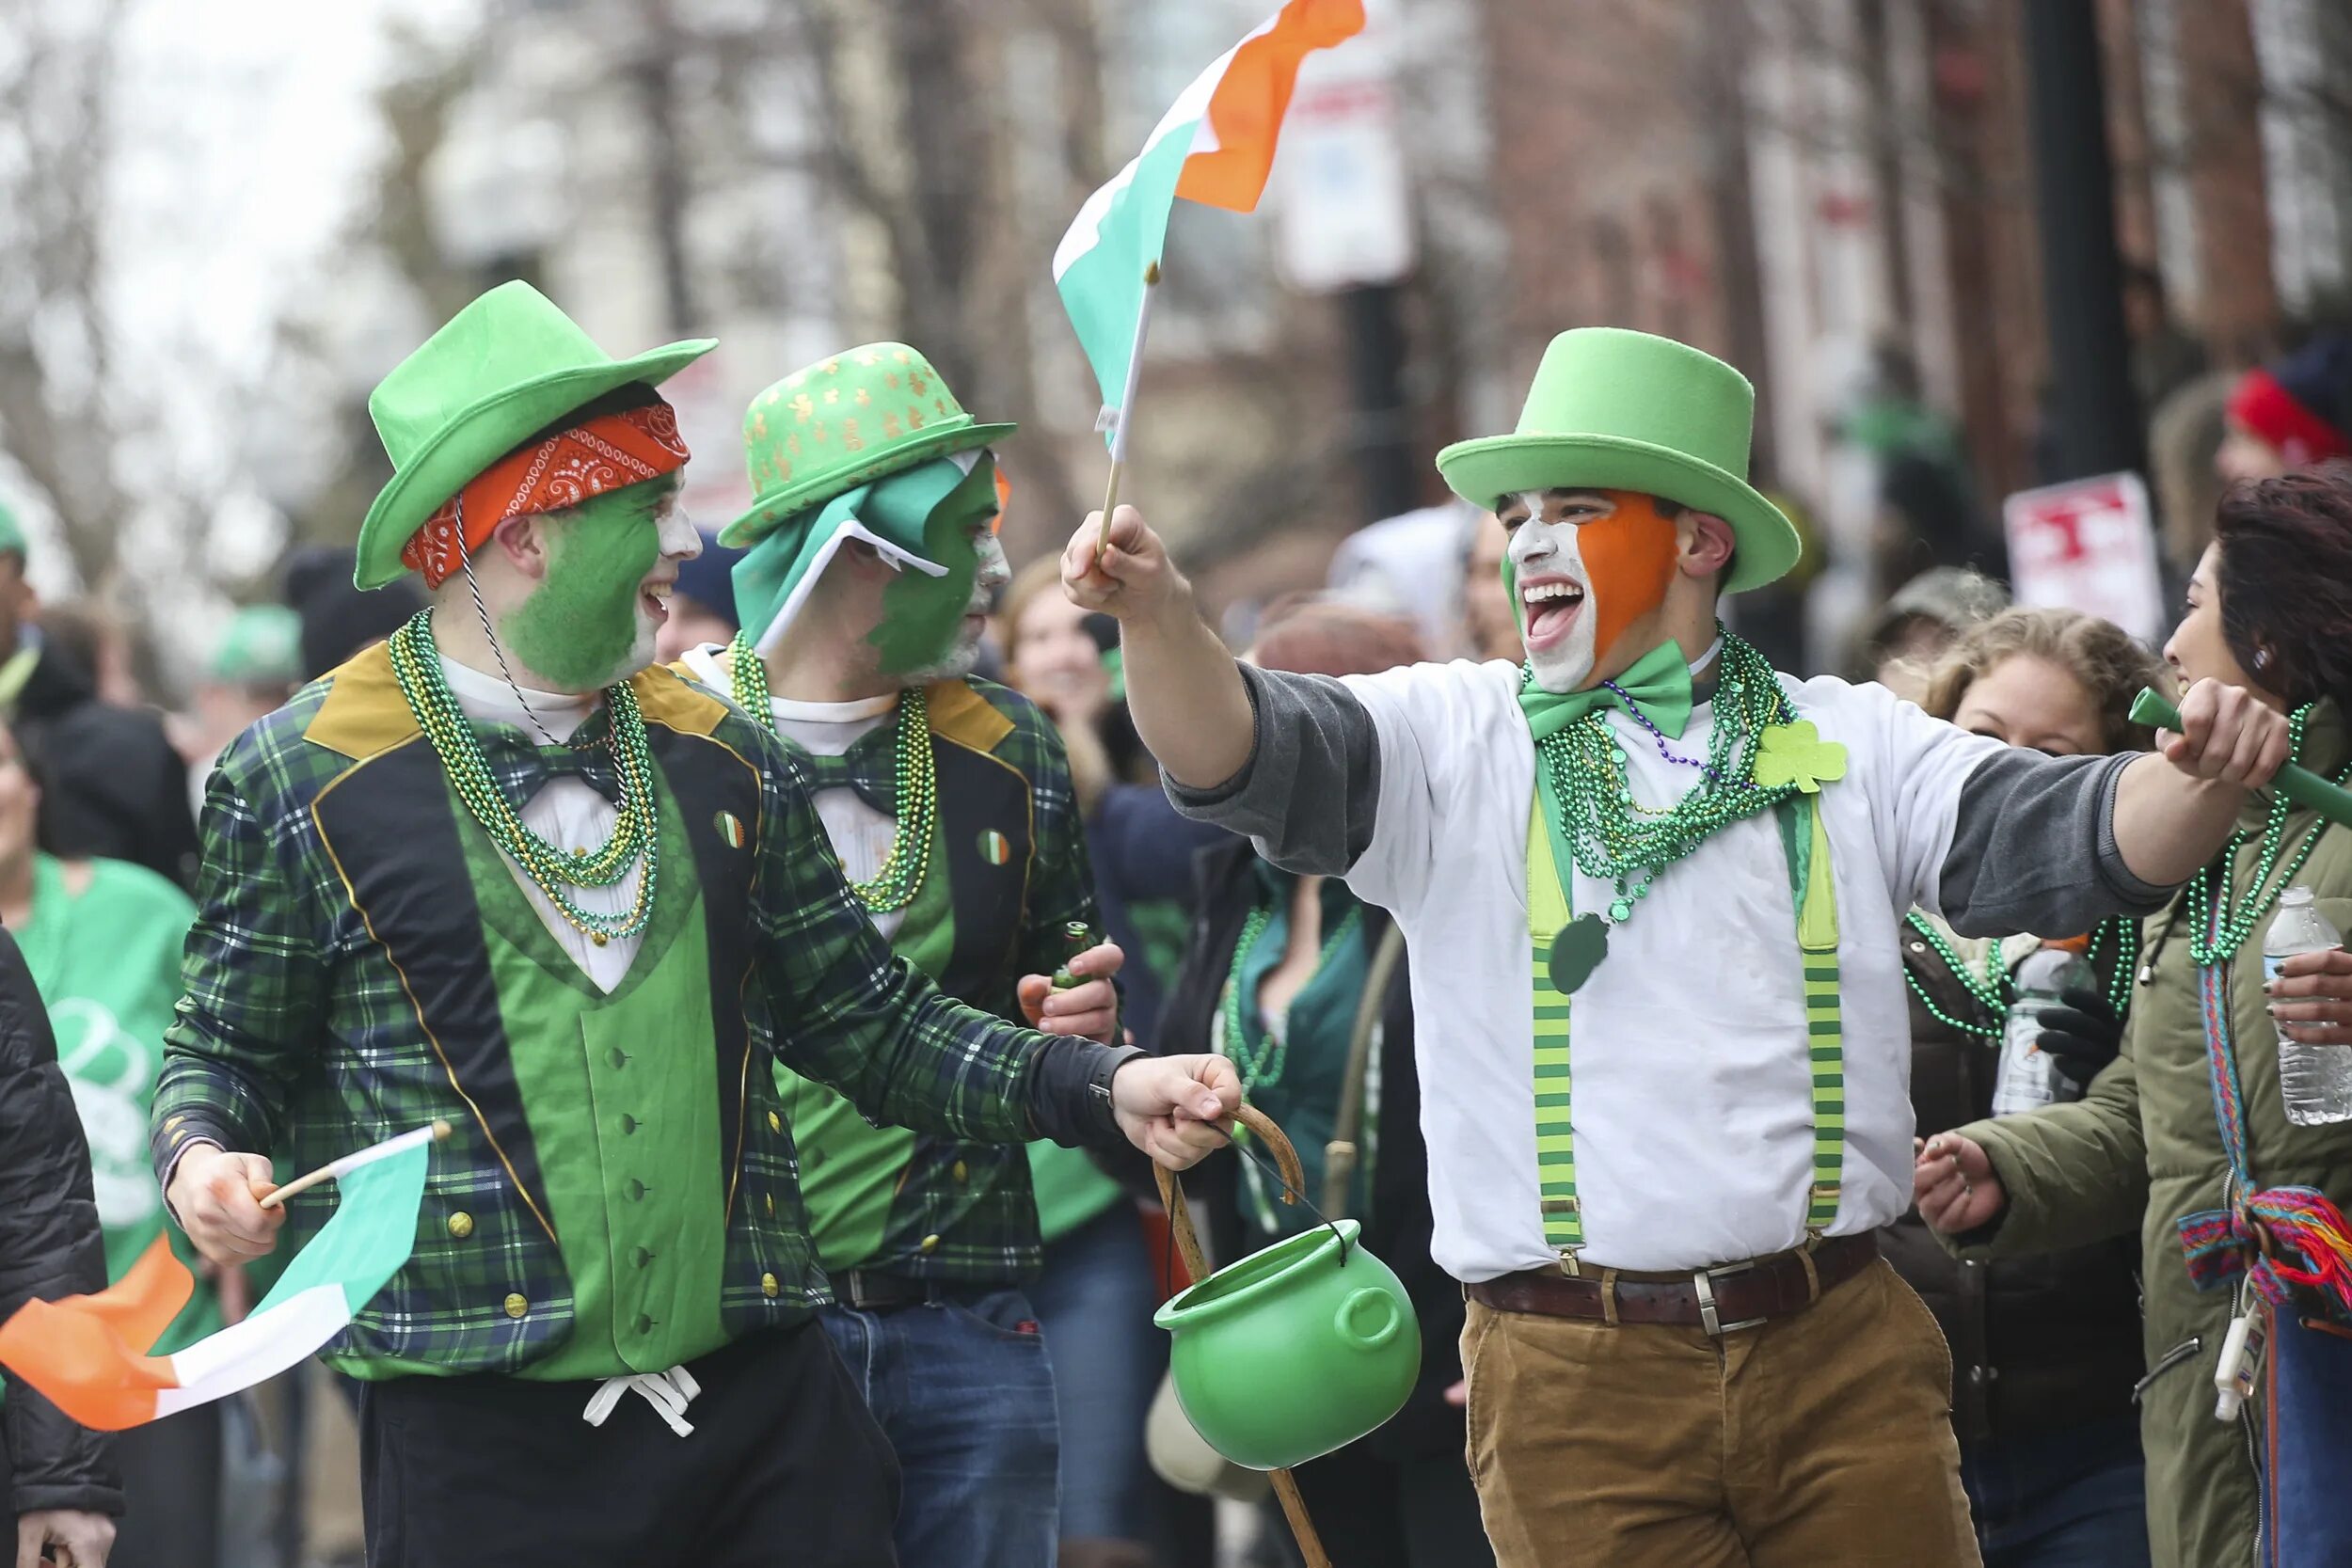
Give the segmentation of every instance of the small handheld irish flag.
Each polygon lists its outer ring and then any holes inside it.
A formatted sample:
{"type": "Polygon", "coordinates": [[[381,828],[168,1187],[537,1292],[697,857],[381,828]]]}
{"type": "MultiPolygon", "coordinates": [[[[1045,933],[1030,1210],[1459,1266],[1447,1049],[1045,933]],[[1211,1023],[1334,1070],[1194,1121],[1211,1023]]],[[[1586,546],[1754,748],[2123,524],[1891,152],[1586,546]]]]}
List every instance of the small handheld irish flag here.
{"type": "Polygon", "coordinates": [[[287,1370],[326,1346],[405,1263],[413,1248],[434,1128],[421,1128],[335,1162],[341,1204],[246,1320],[164,1357],[147,1354],[193,1294],[194,1279],[161,1236],[115,1286],[94,1295],[28,1303],[0,1326],[0,1364],[84,1426],[106,1432],[129,1428],[241,1391],[287,1370]]]}
{"type": "Polygon", "coordinates": [[[1052,265],[1057,286],[1103,392],[1104,420],[1117,451],[1119,417],[1128,404],[1133,366],[1149,299],[1146,279],[1159,262],[1171,207],[1176,198],[1240,212],[1255,211],[1265,186],[1301,60],[1311,52],[1338,44],[1363,30],[1363,0],[1288,0],[1279,11],[1202,72],[1160,119],[1138,156],[1088,199],[1058,246],[1052,265]]]}

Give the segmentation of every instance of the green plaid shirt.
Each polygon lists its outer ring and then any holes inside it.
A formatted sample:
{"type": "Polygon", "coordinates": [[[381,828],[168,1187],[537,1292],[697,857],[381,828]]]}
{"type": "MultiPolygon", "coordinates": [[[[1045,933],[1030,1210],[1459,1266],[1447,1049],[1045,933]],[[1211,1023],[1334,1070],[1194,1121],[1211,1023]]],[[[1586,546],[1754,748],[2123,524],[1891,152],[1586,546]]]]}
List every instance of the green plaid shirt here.
{"type": "MultiPolygon", "coordinates": [[[[950,995],[1009,1020],[1021,1021],[1016,982],[1026,974],[1052,974],[1066,958],[1064,926],[1097,924],[1092,878],[1063,744],[1052,722],[1027,698],[996,683],[974,679],[937,684],[928,690],[935,752],[943,770],[958,768],[957,751],[990,760],[978,776],[944,772],[933,855],[946,869],[956,953],[931,975],[950,995]],[[1025,866],[1004,868],[967,853],[975,843],[990,839],[1015,853],[1003,827],[1027,839],[1025,866]],[[1009,769],[1012,787],[996,793],[984,788],[1009,769]],[[993,963],[975,963],[976,949],[994,956],[993,963]]],[[[1041,1265],[1042,1250],[1025,1149],[951,1137],[915,1138],[894,1191],[888,1220],[878,1244],[865,1256],[846,1260],[826,1242],[827,1265],[969,1283],[1017,1280],[1041,1265]]],[[[835,756],[818,756],[785,739],[813,795],[848,787],[883,816],[896,813],[896,724],[884,721],[835,756]]],[[[922,948],[924,933],[901,927],[896,943],[903,955],[922,948]]]]}
{"type": "MultiPolygon", "coordinates": [[[[338,1343],[338,1363],[357,1372],[514,1370],[545,1356],[570,1333],[569,1285],[551,1231],[458,1083],[410,982],[358,906],[349,843],[330,846],[321,825],[329,791],[421,739],[379,648],[358,657],[246,731],[222,756],[207,790],[198,919],[186,941],[181,1001],[153,1103],[152,1140],[159,1175],[192,1139],[270,1155],[282,1177],[440,1117],[460,1130],[435,1152],[414,1258],[338,1343]]],[[[845,885],[823,828],[775,737],[709,693],[657,668],[632,680],[659,752],[665,729],[703,736],[755,770],[750,907],[707,911],[712,928],[739,921],[751,959],[739,1002],[752,1047],[846,1093],[865,1117],[940,1136],[1008,1145],[1034,1136],[1031,1071],[1045,1039],[947,1000],[892,955],[845,885]]],[[[733,1167],[721,1319],[731,1337],[803,1317],[826,1295],[798,1199],[795,1154],[771,1073],[749,1070],[742,1085],[744,1135],[733,1167]]],[[[548,777],[548,760],[517,732],[483,724],[484,748],[509,800],[527,800],[548,777]]],[[[334,1209],[331,1182],[291,1202],[281,1250],[299,1248],[334,1209]]],[[[371,898],[377,910],[398,905],[401,846],[371,844],[370,863],[395,885],[371,898]]],[[[580,775],[611,797],[617,787],[600,748],[579,760],[580,775]]],[[[691,867],[663,865],[661,896],[688,890],[691,867]]],[[[480,944],[468,909],[449,942],[480,944]]],[[[436,767],[442,798],[418,810],[459,812],[436,767]]],[[[419,867],[411,880],[439,888],[447,870],[419,867]]],[[[674,794],[690,783],[664,771],[674,794]]]]}

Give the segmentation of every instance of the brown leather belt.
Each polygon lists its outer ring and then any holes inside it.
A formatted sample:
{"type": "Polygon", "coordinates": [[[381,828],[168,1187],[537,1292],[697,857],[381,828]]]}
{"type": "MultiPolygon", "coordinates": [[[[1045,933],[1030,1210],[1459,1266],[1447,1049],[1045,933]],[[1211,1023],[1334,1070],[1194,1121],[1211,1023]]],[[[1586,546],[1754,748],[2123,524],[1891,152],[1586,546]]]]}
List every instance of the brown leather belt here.
{"type": "Polygon", "coordinates": [[[1499,1310],[1628,1323],[1694,1326],[1717,1336],[1797,1313],[1867,1267],[1879,1254],[1874,1234],[1827,1238],[1807,1253],[1795,1251],[1682,1275],[1631,1275],[1590,1267],[1578,1278],[1549,1271],[1529,1271],[1465,1286],[1467,1298],[1499,1310]],[[1603,1280],[1614,1295],[1614,1311],[1609,1310],[1603,1280]]]}

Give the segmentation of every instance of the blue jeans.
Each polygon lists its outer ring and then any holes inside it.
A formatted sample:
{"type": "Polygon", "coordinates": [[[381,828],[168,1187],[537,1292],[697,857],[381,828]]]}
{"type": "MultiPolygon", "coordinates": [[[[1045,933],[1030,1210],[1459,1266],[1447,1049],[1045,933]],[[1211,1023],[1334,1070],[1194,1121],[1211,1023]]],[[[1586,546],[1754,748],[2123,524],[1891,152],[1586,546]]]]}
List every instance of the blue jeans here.
{"type": "Polygon", "coordinates": [[[1009,1289],[943,1287],[929,1304],[869,1311],[833,1305],[822,1309],[822,1323],[895,1449],[902,1473],[902,1500],[894,1533],[899,1562],[914,1568],[1049,1568],[1057,1554],[1057,1449],[1054,1379],[1035,1311],[1020,1291],[1009,1289]]]}
{"type": "Polygon", "coordinates": [[[2090,1425],[2051,1430],[1989,1443],[1962,1445],[1962,1475],[1986,1568],[2148,1568],[2152,1557],[2145,1519],[2144,1470],[2137,1419],[2127,1417],[2090,1425]]]}
{"type": "Polygon", "coordinates": [[[2352,1496],[2344,1485],[2347,1458],[2352,1458],[2352,1341],[2322,1329],[2303,1327],[2291,1311],[2273,1317],[2269,1365],[2273,1434],[2266,1484],[2269,1540],[2265,1562],[2296,1568],[2342,1568],[2352,1561],[2352,1496]]]}
{"type": "Polygon", "coordinates": [[[1062,1443],[1060,1531],[1065,1540],[1148,1541],[1150,1471],[1145,1440],[1146,1419],[1166,1359],[1166,1336],[1151,1323],[1157,1302],[1152,1262],[1136,1208],[1125,1199],[1046,1246],[1043,1273],[1030,1290],[1054,1363],[1062,1443]]]}

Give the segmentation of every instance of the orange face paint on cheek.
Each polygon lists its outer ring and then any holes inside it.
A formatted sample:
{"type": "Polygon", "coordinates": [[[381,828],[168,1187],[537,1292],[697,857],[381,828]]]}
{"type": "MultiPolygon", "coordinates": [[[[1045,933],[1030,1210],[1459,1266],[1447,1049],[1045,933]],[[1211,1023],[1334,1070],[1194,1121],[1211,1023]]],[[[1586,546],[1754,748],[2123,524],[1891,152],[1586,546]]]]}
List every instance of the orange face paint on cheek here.
{"type": "Polygon", "coordinates": [[[1610,516],[1580,527],[1576,536],[1595,604],[1595,661],[1606,659],[1614,643],[1629,626],[1661,604],[1675,573],[1679,542],[1676,525],[1659,514],[1653,497],[1627,492],[1609,491],[1617,508],[1610,516]]]}

